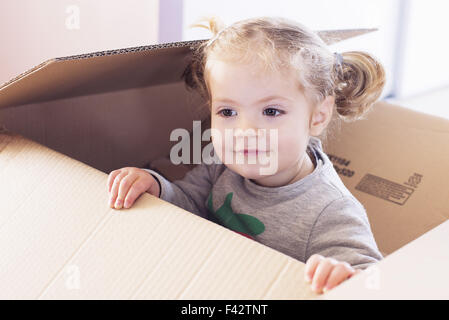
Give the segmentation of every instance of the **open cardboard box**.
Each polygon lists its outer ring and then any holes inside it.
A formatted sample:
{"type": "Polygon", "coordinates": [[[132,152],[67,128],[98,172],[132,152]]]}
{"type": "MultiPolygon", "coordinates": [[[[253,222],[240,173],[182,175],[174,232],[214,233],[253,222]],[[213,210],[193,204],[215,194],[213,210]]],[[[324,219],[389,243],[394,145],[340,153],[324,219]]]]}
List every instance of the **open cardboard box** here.
{"type": "Polygon", "coordinates": [[[449,298],[449,169],[449,121],[379,102],[365,120],[343,125],[340,132],[324,144],[324,150],[329,155],[346,186],[366,208],[375,238],[386,259],[321,296],[315,295],[303,280],[303,263],[148,194],[143,194],[130,210],[109,209],[106,182],[109,171],[128,166],[156,169],[171,180],[182,178],[195,164],[174,166],[168,160],[170,148],[178,142],[169,140],[171,130],[184,127],[192,133],[192,120],[202,120],[202,130],[208,129],[208,115],[199,96],[186,90],[180,78],[196,41],[191,41],[115,50],[49,60],[6,83],[0,89],[0,145],[0,298],[7,299],[110,299],[278,299],[449,298]]]}

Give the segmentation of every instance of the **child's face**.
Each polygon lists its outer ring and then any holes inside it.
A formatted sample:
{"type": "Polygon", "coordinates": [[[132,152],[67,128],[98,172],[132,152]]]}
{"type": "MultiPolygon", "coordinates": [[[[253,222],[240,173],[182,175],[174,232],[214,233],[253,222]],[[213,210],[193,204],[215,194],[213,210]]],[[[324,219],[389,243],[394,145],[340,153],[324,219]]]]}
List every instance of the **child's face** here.
{"type": "Polygon", "coordinates": [[[265,155],[269,161],[272,168],[275,160],[275,172],[271,171],[270,175],[283,174],[295,171],[305,154],[309,137],[309,124],[311,108],[302,92],[298,88],[292,73],[288,76],[278,74],[262,75],[251,66],[226,62],[213,59],[209,71],[209,82],[211,93],[211,123],[213,138],[213,145],[217,155],[226,166],[235,172],[247,178],[256,180],[267,177],[267,173],[261,174],[261,168],[269,168],[268,164],[259,161],[258,155],[265,155]],[[260,154],[242,153],[237,152],[244,149],[262,149],[260,154]],[[267,148],[258,148],[257,144],[265,139],[267,148]],[[231,140],[226,140],[226,130],[232,133],[231,140]],[[244,158],[244,164],[237,164],[237,157],[244,158]],[[271,96],[279,96],[265,101],[260,100],[271,96]],[[257,163],[248,161],[251,156],[257,163]],[[214,137],[214,130],[220,133],[214,137]],[[243,130],[243,134],[239,133],[237,129],[243,130]],[[250,140],[251,132],[255,135],[250,140]],[[277,132],[277,138],[272,134],[277,132]]]}

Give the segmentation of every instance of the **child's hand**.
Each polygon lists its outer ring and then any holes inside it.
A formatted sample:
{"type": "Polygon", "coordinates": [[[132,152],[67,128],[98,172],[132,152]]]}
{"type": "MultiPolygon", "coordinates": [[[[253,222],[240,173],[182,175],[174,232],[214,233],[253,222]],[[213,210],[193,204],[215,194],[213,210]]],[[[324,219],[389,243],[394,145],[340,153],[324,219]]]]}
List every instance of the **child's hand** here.
{"type": "Polygon", "coordinates": [[[314,292],[319,293],[327,292],[345,280],[362,271],[361,270],[355,269],[347,262],[341,262],[331,258],[326,258],[320,255],[315,254],[310,257],[306,263],[305,270],[305,280],[310,283],[314,292]]]}
{"type": "Polygon", "coordinates": [[[120,209],[123,207],[130,208],[134,202],[142,193],[147,192],[159,198],[160,192],[159,184],[151,174],[144,170],[132,167],[125,167],[111,172],[108,177],[107,185],[109,193],[109,205],[111,208],[120,209]]]}

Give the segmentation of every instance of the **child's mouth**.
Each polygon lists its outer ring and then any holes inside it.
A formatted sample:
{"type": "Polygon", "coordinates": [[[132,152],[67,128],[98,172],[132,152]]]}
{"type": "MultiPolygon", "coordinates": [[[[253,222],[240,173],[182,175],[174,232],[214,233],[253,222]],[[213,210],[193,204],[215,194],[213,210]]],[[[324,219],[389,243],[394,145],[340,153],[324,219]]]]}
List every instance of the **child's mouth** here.
{"type": "Polygon", "coordinates": [[[247,149],[242,150],[236,151],[236,153],[244,154],[245,156],[252,155],[256,155],[261,154],[266,152],[265,150],[249,149],[251,150],[247,149]]]}

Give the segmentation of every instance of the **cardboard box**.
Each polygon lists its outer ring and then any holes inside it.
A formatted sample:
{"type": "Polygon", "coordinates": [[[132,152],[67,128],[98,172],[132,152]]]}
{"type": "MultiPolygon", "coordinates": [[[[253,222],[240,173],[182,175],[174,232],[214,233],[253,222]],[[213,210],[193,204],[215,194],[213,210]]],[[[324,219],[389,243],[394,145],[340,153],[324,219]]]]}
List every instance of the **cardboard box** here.
{"type": "MultiPolygon", "coordinates": [[[[116,50],[48,60],[0,87],[0,124],[7,129],[0,134],[0,229],[0,297],[8,299],[20,298],[33,299],[110,299],[309,299],[317,297],[303,281],[304,264],[292,258],[148,194],[143,194],[129,210],[115,210],[108,207],[107,174],[112,170],[126,166],[157,169],[171,180],[181,177],[195,165],[173,166],[167,159],[171,147],[177,141],[169,141],[170,132],[176,128],[185,128],[192,132],[192,120],[202,120],[202,130],[208,129],[208,113],[198,96],[186,91],[180,77],[189,58],[192,41],[116,50]]],[[[409,297],[412,292],[415,297],[426,298],[431,287],[433,297],[448,298],[448,265],[447,220],[449,216],[449,175],[446,165],[449,161],[449,121],[380,102],[366,120],[342,125],[341,132],[324,145],[345,185],[365,206],[377,242],[386,259],[376,265],[380,285],[373,285],[371,268],[319,298],[409,297]],[[435,282],[427,283],[433,269],[439,272],[432,275],[435,282]]]]}

